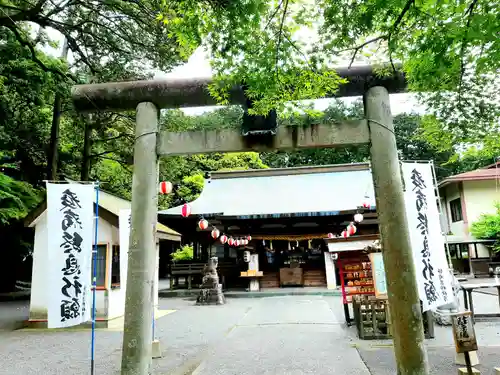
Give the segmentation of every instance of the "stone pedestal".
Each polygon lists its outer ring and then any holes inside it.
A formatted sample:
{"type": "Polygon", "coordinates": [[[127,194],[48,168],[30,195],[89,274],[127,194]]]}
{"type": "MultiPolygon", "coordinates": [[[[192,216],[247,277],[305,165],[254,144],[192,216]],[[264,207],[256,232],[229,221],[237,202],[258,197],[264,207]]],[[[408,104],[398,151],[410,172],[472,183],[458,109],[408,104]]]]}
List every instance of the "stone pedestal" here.
{"type": "Polygon", "coordinates": [[[154,340],[152,343],[152,357],[153,359],[162,358],[161,349],[160,341],[158,340],[154,340]]]}
{"type": "MultiPolygon", "coordinates": [[[[477,353],[477,351],[471,351],[470,353],[469,351],[470,362],[471,360],[471,365],[474,366],[479,365],[479,361],[477,353]]],[[[465,366],[465,358],[463,353],[456,353],[455,359],[455,363],[458,365],[462,365],[465,366]]]]}
{"type": "MultiPolygon", "coordinates": [[[[467,368],[459,368],[458,371],[458,375],[468,375],[468,371],[467,368]]],[[[476,375],[480,375],[480,371],[477,369],[473,368],[472,371],[472,373],[476,375]]]]}

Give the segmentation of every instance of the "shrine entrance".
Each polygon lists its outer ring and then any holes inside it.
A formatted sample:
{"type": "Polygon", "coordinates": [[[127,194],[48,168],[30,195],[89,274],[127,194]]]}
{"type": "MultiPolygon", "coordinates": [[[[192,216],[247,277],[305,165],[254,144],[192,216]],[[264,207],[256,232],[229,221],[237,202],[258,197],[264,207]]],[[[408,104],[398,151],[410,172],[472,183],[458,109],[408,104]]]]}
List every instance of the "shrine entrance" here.
{"type": "MultiPolygon", "coordinates": [[[[159,109],[211,105],[215,104],[208,91],[209,80],[161,80],[80,85],[73,88],[72,95],[75,106],[79,111],[136,110],[136,121],[132,199],[132,213],[122,358],[122,375],[147,375],[151,366],[151,353],[153,301],[152,285],[155,272],[155,227],[157,218],[158,157],[164,155],[184,155],[219,152],[262,151],[369,144],[374,188],[378,214],[389,300],[393,324],[394,344],[399,371],[406,374],[428,374],[421,315],[418,311],[420,306],[403,198],[403,190],[389,99],[389,93],[404,92],[406,85],[403,73],[397,72],[390,76],[377,76],[370,66],[338,70],[338,74],[348,82],[339,88],[337,96],[363,96],[366,119],[305,127],[272,127],[268,120],[256,122],[268,126],[262,129],[257,126],[251,130],[227,129],[177,133],[158,131],[159,109]]],[[[242,87],[237,87],[231,93],[230,104],[246,104],[245,96],[242,87]]]]}

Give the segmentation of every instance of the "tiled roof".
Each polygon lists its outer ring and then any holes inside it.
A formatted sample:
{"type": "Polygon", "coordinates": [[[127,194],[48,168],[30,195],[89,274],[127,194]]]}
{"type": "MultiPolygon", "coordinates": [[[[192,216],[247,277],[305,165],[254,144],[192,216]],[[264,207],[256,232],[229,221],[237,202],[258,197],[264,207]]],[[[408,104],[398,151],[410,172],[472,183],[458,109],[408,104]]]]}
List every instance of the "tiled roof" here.
{"type": "Polygon", "coordinates": [[[492,180],[500,178],[500,166],[497,167],[494,163],[492,166],[490,166],[463,173],[448,177],[439,183],[439,188],[455,182],[468,181],[488,180],[492,180]]]}

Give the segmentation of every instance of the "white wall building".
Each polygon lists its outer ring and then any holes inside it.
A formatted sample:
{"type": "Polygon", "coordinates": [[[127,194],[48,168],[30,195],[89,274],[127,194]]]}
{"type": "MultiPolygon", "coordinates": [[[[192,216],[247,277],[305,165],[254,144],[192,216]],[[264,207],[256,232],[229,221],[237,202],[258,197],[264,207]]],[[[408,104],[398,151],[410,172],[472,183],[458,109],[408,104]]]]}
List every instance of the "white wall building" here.
{"type": "MultiPolygon", "coordinates": [[[[124,315],[126,285],[121,284],[119,280],[126,280],[126,275],[128,256],[128,249],[120,248],[119,225],[119,212],[123,209],[130,209],[132,203],[123,199],[101,190],[99,194],[98,244],[97,263],[96,320],[102,325],[106,326],[108,321],[124,315]]],[[[27,226],[35,228],[35,235],[33,257],[32,282],[29,321],[29,325],[46,327],[48,294],[47,265],[49,252],[48,245],[46,201],[29,215],[25,222],[27,226]]],[[[157,223],[157,244],[156,248],[157,256],[155,286],[155,305],[157,305],[158,287],[159,241],[169,241],[180,242],[180,234],[159,223],[157,223]]]]}
{"type": "Polygon", "coordinates": [[[494,214],[496,210],[495,204],[500,202],[500,162],[484,168],[448,177],[439,183],[439,187],[444,219],[442,223],[447,234],[448,241],[451,245],[452,256],[459,259],[468,258],[472,260],[480,258],[490,258],[489,248],[483,244],[477,242],[470,232],[471,225],[480,218],[482,214],[494,214]]]}

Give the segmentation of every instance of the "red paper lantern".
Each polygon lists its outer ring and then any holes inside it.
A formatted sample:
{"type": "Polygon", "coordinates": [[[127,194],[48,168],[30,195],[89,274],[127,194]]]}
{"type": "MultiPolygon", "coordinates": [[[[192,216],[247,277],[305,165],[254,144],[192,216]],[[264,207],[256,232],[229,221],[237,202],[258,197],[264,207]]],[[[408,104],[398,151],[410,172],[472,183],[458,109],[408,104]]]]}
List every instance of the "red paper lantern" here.
{"type": "Polygon", "coordinates": [[[228,237],[225,235],[221,235],[219,241],[220,239],[221,244],[225,244],[228,240],[228,237]]]}
{"type": "Polygon", "coordinates": [[[235,246],[237,246],[237,247],[241,245],[241,242],[238,238],[235,242],[235,246]]]}
{"type": "Polygon", "coordinates": [[[232,237],[230,238],[229,238],[227,242],[229,246],[233,246],[235,241],[232,237]]]}
{"type": "Polygon", "coordinates": [[[347,228],[347,231],[349,235],[354,235],[356,233],[357,229],[355,225],[351,223],[347,228]]]}
{"type": "Polygon", "coordinates": [[[347,230],[343,230],[345,231],[342,231],[341,236],[344,238],[348,238],[350,235],[348,231],[347,230]]]}
{"type": "Polygon", "coordinates": [[[201,219],[198,223],[198,225],[199,229],[204,230],[208,228],[209,224],[207,220],[203,219],[201,219]]]}
{"type": "Polygon", "coordinates": [[[364,201],[366,202],[363,202],[362,206],[364,207],[362,208],[369,209],[370,209],[370,203],[368,201],[364,201]]]}
{"type": "Polygon", "coordinates": [[[249,234],[247,237],[247,241],[251,241],[252,239],[252,238],[249,234]]]}
{"type": "Polygon", "coordinates": [[[185,203],[182,207],[181,212],[182,217],[186,217],[190,216],[191,212],[191,208],[189,204],[185,203]]]}
{"type": "Polygon", "coordinates": [[[214,228],[211,233],[211,237],[214,239],[217,239],[219,237],[220,233],[220,231],[218,229],[214,228]]]}
{"type": "Polygon", "coordinates": [[[333,233],[328,233],[327,237],[330,239],[334,238],[334,237],[333,233]]]}
{"type": "Polygon", "coordinates": [[[171,182],[166,181],[162,181],[159,185],[159,193],[165,195],[165,194],[169,194],[172,192],[173,188],[173,186],[171,182]]]}

